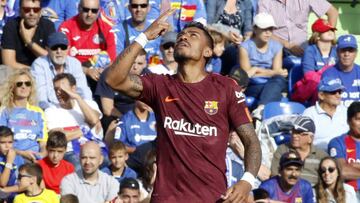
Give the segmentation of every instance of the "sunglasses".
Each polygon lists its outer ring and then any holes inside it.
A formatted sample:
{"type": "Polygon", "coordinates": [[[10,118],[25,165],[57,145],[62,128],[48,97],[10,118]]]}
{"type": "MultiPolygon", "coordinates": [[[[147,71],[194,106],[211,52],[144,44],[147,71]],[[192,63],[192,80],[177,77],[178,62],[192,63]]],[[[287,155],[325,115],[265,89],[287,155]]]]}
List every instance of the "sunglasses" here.
{"type": "Polygon", "coordinates": [[[50,48],[52,51],[55,51],[59,49],[59,48],[64,51],[65,50],[67,50],[68,46],[66,45],[56,45],[50,48]]]}
{"type": "Polygon", "coordinates": [[[342,94],[342,90],[335,90],[337,91],[325,92],[328,94],[333,95],[338,94],[342,94]]]}
{"type": "Polygon", "coordinates": [[[170,48],[171,46],[173,49],[175,44],[173,43],[167,43],[161,46],[166,50],[170,48]]]}
{"type": "Polygon", "coordinates": [[[99,9],[100,8],[92,8],[82,7],[82,12],[87,13],[90,11],[92,11],[90,12],[95,14],[98,13],[99,9]]]}
{"type": "Polygon", "coordinates": [[[148,6],[148,4],[131,4],[131,8],[134,9],[136,9],[140,7],[143,8],[147,8],[148,6]]]}
{"type": "Polygon", "coordinates": [[[29,177],[29,178],[33,176],[25,174],[23,175],[24,174],[19,174],[17,178],[19,180],[20,180],[24,177],[29,177]]]}
{"type": "Polygon", "coordinates": [[[324,168],[320,168],[320,173],[322,174],[326,173],[327,170],[329,173],[333,173],[336,169],[335,167],[331,167],[327,168],[323,167],[324,168]]]}
{"type": "Polygon", "coordinates": [[[31,12],[31,10],[35,13],[37,13],[41,11],[41,7],[22,7],[23,12],[26,13],[26,14],[31,12]]]}
{"type": "Polygon", "coordinates": [[[30,87],[32,85],[31,82],[32,81],[22,81],[14,83],[16,84],[16,87],[21,87],[25,84],[26,87],[30,87]]]}

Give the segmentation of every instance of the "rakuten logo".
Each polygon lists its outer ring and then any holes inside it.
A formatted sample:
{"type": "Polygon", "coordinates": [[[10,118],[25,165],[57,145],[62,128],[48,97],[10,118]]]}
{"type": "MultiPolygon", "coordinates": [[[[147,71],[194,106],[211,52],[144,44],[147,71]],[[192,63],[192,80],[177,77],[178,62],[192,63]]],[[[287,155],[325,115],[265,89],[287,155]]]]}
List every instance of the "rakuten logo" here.
{"type": "Polygon", "coordinates": [[[171,129],[175,131],[173,132],[177,135],[194,136],[198,137],[211,136],[217,136],[217,128],[213,126],[203,126],[199,124],[198,123],[194,124],[187,122],[183,119],[179,120],[174,120],[170,117],[165,117],[164,124],[164,128],[171,129]]]}

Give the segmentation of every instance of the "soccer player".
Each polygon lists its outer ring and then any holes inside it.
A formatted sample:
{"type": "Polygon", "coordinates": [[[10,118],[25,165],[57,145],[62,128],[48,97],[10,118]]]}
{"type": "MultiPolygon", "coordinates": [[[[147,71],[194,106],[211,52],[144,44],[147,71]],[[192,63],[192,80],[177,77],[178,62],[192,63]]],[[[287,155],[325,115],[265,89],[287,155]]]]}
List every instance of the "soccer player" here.
{"type": "Polygon", "coordinates": [[[151,74],[140,76],[129,74],[132,63],[149,40],[155,39],[166,32],[169,27],[167,19],[175,10],[169,10],[164,13],[136,38],[134,42],[124,50],[110,68],[106,81],[111,87],[146,103],[156,112],[158,138],[157,139],[157,174],[151,202],[214,202],[224,200],[224,202],[243,202],[248,196],[253,184],[260,165],[261,156],[260,145],[251,122],[250,115],[245,105],[245,100],[240,88],[232,79],[217,74],[207,73],[204,66],[212,56],[213,41],[207,30],[199,23],[191,23],[178,34],[174,53],[175,59],[179,65],[177,74],[172,76],[168,75],[157,75],[151,74]],[[245,146],[245,173],[242,179],[226,190],[225,169],[225,155],[230,128],[235,128],[245,146]]]}

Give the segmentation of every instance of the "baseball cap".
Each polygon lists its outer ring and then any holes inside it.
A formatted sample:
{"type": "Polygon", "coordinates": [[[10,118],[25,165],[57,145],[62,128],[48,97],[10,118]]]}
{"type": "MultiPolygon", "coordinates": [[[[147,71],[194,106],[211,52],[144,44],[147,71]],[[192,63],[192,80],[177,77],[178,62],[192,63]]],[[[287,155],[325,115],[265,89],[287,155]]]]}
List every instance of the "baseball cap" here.
{"type": "Polygon", "coordinates": [[[301,159],[300,155],[295,151],[292,151],[285,153],[281,156],[280,161],[280,168],[282,169],[290,165],[294,165],[303,166],[304,163],[303,162],[301,159]]]}
{"type": "Polygon", "coordinates": [[[262,12],[262,13],[257,14],[254,18],[254,25],[255,25],[260,28],[263,29],[271,27],[276,27],[276,26],[275,22],[273,18],[270,14],[262,12]]]}
{"type": "Polygon", "coordinates": [[[352,35],[343,35],[339,37],[337,41],[337,49],[349,48],[353,48],[357,49],[358,48],[356,38],[352,35]]]}
{"type": "Polygon", "coordinates": [[[66,45],[66,46],[68,45],[68,41],[67,37],[64,33],[60,32],[55,32],[51,34],[48,37],[47,45],[48,47],[52,47],[56,45],[66,45]]]}
{"type": "Polygon", "coordinates": [[[333,78],[325,77],[320,80],[318,87],[318,91],[321,92],[333,92],[339,90],[344,90],[345,88],[342,84],[341,80],[338,78],[333,78]]]}
{"type": "Polygon", "coordinates": [[[316,20],[312,25],[312,31],[315,32],[322,33],[326,32],[330,30],[336,30],[336,28],[330,25],[326,20],[320,18],[316,20]]]}
{"type": "Polygon", "coordinates": [[[124,178],[120,183],[120,192],[123,189],[132,189],[139,190],[140,186],[139,188],[139,184],[137,180],[133,178],[124,178]]]}
{"type": "Polygon", "coordinates": [[[310,132],[315,133],[315,125],[313,121],[310,117],[304,116],[298,116],[294,122],[294,126],[293,129],[299,132],[310,132]]]}
{"type": "Polygon", "coordinates": [[[175,43],[177,38],[177,33],[172,31],[170,31],[166,33],[162,36],[161,40],[160,45],[161,46],[167,43],[175,43]]]}

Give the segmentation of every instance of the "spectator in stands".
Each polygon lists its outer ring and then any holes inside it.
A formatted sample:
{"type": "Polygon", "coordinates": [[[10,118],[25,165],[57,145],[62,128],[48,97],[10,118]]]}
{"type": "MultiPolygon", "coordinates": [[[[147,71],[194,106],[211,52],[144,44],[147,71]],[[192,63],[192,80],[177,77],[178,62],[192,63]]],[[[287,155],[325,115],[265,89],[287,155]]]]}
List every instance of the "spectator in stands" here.
{"type": "Polygon", "coordinates": [[[64,73],[68,73],[72,74],[75,78],[77,82],[77,90],[82,97],[91,101],[92,97],[92,93],[89,87],[88,87],[85,75],[82,69],[81,63],[75,58],[67,55],[68,53],[68,42],[67,38],[65,34],[61,32],[56,32],[51,34],[48,38],[47,47],[48,55],[37,58],[33,63],[31,67],[31,72],[36,81],[37,87],[37,93],[38,97],[39,105],[42,109],[47,109],[50,105],[54,105],[59,103],[56,97],[53,85],[53,79],[57,74],[64,73]]]}
{"type": "Polygon", "coordinates": [[[145,201],[150,200],[153,191],[153,187],[155,182],[155,180],[157,173],[156,153],[156,152],[155,148],[147,153],[146,155],[145,162],[145,164],[140,173],[138,179],[139,177],[140,183],[140,189],[141,197],[140,201],[145,201]]]}
{"type": "Polygon", "coordinates": [[[346,113],[347,109],[341,103],[341,94],[344,90],[344,87],[341,83],[340,79],[335,79],[323,78],[320,82],[318,89],[318,100],[315,105],[308,108],[303,112],[303,116],[308,116],[314,121],[316,128],[314,136],[313,145],[317,147],[322,150],[327,151],[327,146],[330,140],[335,137],[347,132],[349,129],[347,122],[346,113]]]}
{"type": "MultiPolygon", "coordinates": [[[[10,12],[7,6],[7,0],[4,0],[0,2],[0,42],[2,37],[3,31],[3,29],[6,23],[11,19],[15,17],[13,12],[10,12]]],[[[2,61],[0,56],[0,61],[2,65],[2,61]]],[[[0,43],[1,45],[1,41],[0,43]]]]}
{"type": "Polygon", "coordinates": [[[46,147],[48,154],[46,157],[38,161],[38,163],[42,169],[43,173],[43,178],[46,188],[54,191],[58,194],[60,194],[60,184],[63,177],[69,174],[74,172],[74,166],[70,163],[64,160],[63,160],[66,150],[67,143],[66,136],[63,132],[59,131],[49,131],[49,137],[47,141],[46,147]]]}
{"type": "Polygon", "coordinates": [[[113,176],[120,184],[124,178],[137,178],[137,176],[136,172],[129,167],[126,166],[126,161],[128,158],[128,153],[126,150],[126,146],[120,141],[115,141],[110,144],[109,149],[109,154],[110,166],[102,169],[102,171],[108,174],[113,176]]]}
{"type": "Polygon", "coordinates": [[[285,56],[288,54],[298,56],[302,56],[304,52],[304,48],[307,42],[307,25],[310,12],[314,12],[318,16],[327,15],[328,21],[331,26],[336,27],[337,17],[338,19],[338,13],[335,7],[332,6],[328,1],[324,0],[313,1],[309,0],[301,1],[291,1],[291,2],[283,0],[280,1],[276,0],[259,0],[258,5],[258,12],[265,12],[270,14],[274,17],[277,28],[274,29],[274,34],[272,38],[278,41],[282,44],[285,49],[285,56]]]}
{"type": "Polygon", "coordinates": [[[300,178],[300,175],[304,164],[300,156],[297,152],[293,151],[282,154],[280,159],[279,166],[279,175],[273,177],[263,182],[260,186],[260,188],[265,189],[269,194],[270,199],[275,200],[294,203],[299,202],[309,203],[313,202],[313,194],[312,190],[311,185],[307,180],[300,178]]]}
{"type": "Polygon", "coordinates": [[[356,195],[353,187],[349,185],[344,183],[341,176],[341,172],[340,167],[337,161],[333,158],[329,157],[326,157],[321,160],[319,167],[318,174],[319,175],[318,182],[315,186],[314,191],[314,195],[316,198],[316,202],[322,203],[323,202],[336,202],[353,203],[357,202],[356,195]]]}
{"type": "Polygon", "coordinates": [[[118,194],[123,203],[136,203],[140,202],[140,188],[139,184],[137,180],[133,178],[125,178],[120,184],[120,189],[118,194]]]}
{"type": "Polygon", "coordinates": [[[79,203],[102,202],[111,201],[116,198],[119,188],[119,183],[111,176],[104,173],[99,170],[99,166],[102,164],[103,158],[100,147],[97,143],[93,142],[86,142],[81,148],[80,158],[81,162],[81,170],[75,172],[64,177],[61,183],[61,195],[72,194],[76,195],[80,199],[79,203]]]}
{"type": "Polygon", "coordinates": [[[247,96],[255,97],[258,101],[258,109],[254,112],[254,116],[258,118],[265,104],[275,101],[280,101],[282,97],[281,91],[286,87],[286,82],[285,78],[288,74],[286,70],[282,68],[282,45],[276,41],[271,39],[272,34],[272,30],[276,28],[276,25],[271,15],[264,13],[258,13],[254,19],[254,29],[253,36],[251,39],[244,42],[240,45],[240,52],[239,56],[240,60],[240,67],[247,72],[250,79],[250,83],[245,92],[246,97],[247,96]]]}
{"type": "Polygon", "coordinates": [[[345,91],[341,94],[342,100],[347,108],[353,101],[360,101],[360,78],[359,80],[360,72],[360,66],[354,63],[357,55],[358,48],[356,38],[352,35],[343,35],[338,38],[337,45],[337,54],[339,59],[335,66],[330,68],[323,73],[322,78],[326,77],[333,78],[340,78],[341,82],[345,87],[345,91]]]}
{"type": "Polygon", "coordinates": [[[103,136],[100,123],[101,113],[95,101],[83,99],[76,91],[76,79],[70,74],[66,73],[62,73],[55,76],[53,80],[56,95],[59,101],[59,105],[50,107],[45,110],[45,114],[48,121],[48,126],[49,130],[59,130],[64,132],[68,140],[67,152],[64,159],[70,162],[74,165],[76,170],[80,169],[78,154],[80,150],[80,145],[86,142],[90,139],[97,138],[98,140],[102,140],[103,136]],[[93,133],[91,137],[87,137],[89,132],[93,133]]]}
{"type": "Polygon", "coordinates": [[[360,144],[360,129],[359,125],[360,115],[360,102],[356,101],[349,106],[347,113],[347,120],[350,129],[349,132],[342,135],[334,138],[329,142],[328,149],[330,156],[336,158],[340,166],[343,178],[349,185],[353,186],[357,194],[357,201],[360,202],[360,191],[359,193],[360,185],[360,158],[357,152],[359,148],[360,144]]]}
{"type": "Polygon", "coordinates": [[[79,14],[63,22],[60,26],[59,30],[65,33],[69,41],[70,50],[69,55],[78,59],[82,64],[84,72],[88,77],[89,86],[94,92],[96,87],[96,82],[99,78],[102,71],[111,61],[115,60],[116,54],[116,49],[114,33],[111,30],[111,26],[99,17],[99,13],[100,5],[99,0],[81,0],[78,8],[79,14]]]}
{"type": "Polygon", "coordinates": [[[46,149],[45,147],[48,135],[47,131],[47,127],[43,110],[39,107],[35,105],[35,101],[36,95],[35,91],[36,89],[34,81],[29,71],[25,70],[17,70],[10,76],[4,89],[5,93],[1,103],[4,109],[1,114],[0,119],[0,124],[11,128],[14,133],[14,147],[16,150],[17,154],[28,160],[33,162],[38,159],[40,159],[46,155],[46,149]]]}
{"type": "Polygon", "coordinates": [[[178,65],[174,58],[174,48],[176,40],[177,34],[176,32],[170,31],[169,31],[162,36],[160,43],[160,50],[162,58],[162,63],[157,65],[149,66],[148,69],[151,72],[157,74],[168,74],[172,75],[176,73],[177,71],[177,67],[178,65]]]}
{"type": "Polygon", "coordinates": [[[210,61],[206,66],[206,70],[207,72],[220,73],[222,66],[222,62],[220,57],[223,55],[225,48],[226,43],[227,45],[227,39],[225,35],[224,35],[220,32],[211,28],[209,28],[211,26],[207,26],[209,29],[209,32],[214,41],[214,44],[213,55],[210,61]]]}
{"type": "Polygon", "coordinates": [[[70,194],[65,195],[61,196],[60,201],[60,203],[79,203],[79,200],[76,195],[70,194]]]}
{"type": "MultiPolygon", "coordinates": [[[[150,7],[150,10],[147,15],[147,19],[152,23],[160,14],[167,10],[168,6],[165,5],[171,1],[169,0],[149,0],[148,3],[150,7]],[[167,3],[164,3],[165,2],[167,3]]],[[[131,17],[131,13],[129,9],[127,9],[131,1],[132,0],[124,0],[125,10],[125,15],[126,19],[132,18],[131,17]]]]}
{"type": "MultiPolygon", "coordinates": [[[[104,116],[102,119],[102,123],[104,130],[107,130],[111,122],[113,122],[124,114],[131,110],[135,107],[135,101],[132,99],[117,91],[115,91],[105,82],[105,78],[107,71],[106,69],[101,75],[96,90],[95,95],[100,97],[102,109],[104,116]]],[[[130,70],[132,74],[140,75],[146,71],[147,63],[146,57],[146,53],[143,49],[136,58],[132,66],[131,70],[130,70]]],[[[112,123],[112,129],[116,127],[115,123],[112,123]]]]}
{"type": "MultiPolygon", "coordinates": [[[[18,173],[18,168],[25,163],[21,156],[17,155],[15,149],[13,148],[14,136],[14,135],[10,128],[9,128],[5,126],[0,126],[0,187],[11,186],[15,185],[17,177],[16,176],[18,173]]],[[[11,202],[13,195],[8,199],[8,198],[5,199],[11,202]]]]}
{"type": "Polygon", "coordinates": [[[320,161],[324,157],[328,156],[326,152],[319,149],[312,144],[313,142],[315,130],[315,125],[313,121],[308,117],[303,116],[299,116],[294,122],[294,126],[291,135],[291,140],[289,144],[284,144],[279,146],[275,152],[272,160],[271,167],[271,176],[278,175],[279,171],[278,168],[280,160],[282,155],[288,152],[295,151],[299,154],[301,159],[303,162],[303,169],[301,173],[301,177],[310,182],[313,186],[318,182],[317,173],[320,161]]]}
{"type": "Polygon", "coordinates": [[[28,68],[35,59],[39,56],[44,56],[48,54],[45,48],[48,36],[53,32],[55,32],[54,24],[50,21],[41,17],[41,13],[40,0],[20,0],[20,10],[21,8],[20,16],[8,22],[3,29],[2,43],[1,44],[3,48],[1,54],[3,63],[10,66],[14,68],[28,68]]]}
{"type": "MultiPolygon", "coordinates": [[[[128,8],[131,14],[131,18],[128,19],[119,24],[115,28],[119,30],[116,34],[117,54],[123,51],[125,47],[126,47],[141,33],[150,26],[151,22],[147,19],[147,15],[150,10],[149,0],[129,0],[128,8]]],[[[144,48],[147,54],[148,60],[153,56],[159,56],[160,39],[156,39],[149,42],[144,48]]]]}
{"type": "Polygon", "coordinates": [[[317,86],[320,80],[322,73],[335,64],[337,60],[336,46],[336,39],[335,32],[336,28],[330,25],[326,20],[320,18],[313,23],[312,28],[313,33],[309,40],[309,46],[305,50],[304,56],[302,58],[302,73],[304,74],[303,79],[297,82],[291,95],[291,99],[302,103],[309,102],[313,105],[316,101],[317,97],[317,86]]]}
{"type": "Polygon", "coordinates": [[[208,24],[219,23],[235,28],[237,32],[231,32],[230,34],[231,38],[237,42],[236,44],[240,44],[241,42],[246,40],[250,38],[252,34],[252,18],[253,20],[252,9],[253,11],[251,0],[206,0],[207,22],[208,24]]]}
{"type": "Polygon", "coordinates": [[[25,188],[25,192],[17,195],[16,197],[15,195],[14,203],[33,202],[37,202],[40,200],[43,202],[59,203],[59,198],[57,194],[53,191],[48,189],[42,188],[41,184],[42,184],[43,173],[41,168],[38,164],[34,163],[26,163],[19,168],[19,173],[18,177],[19,185],[21,188],[25,188]]]}

